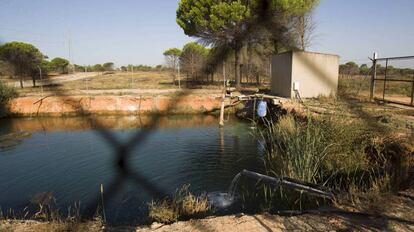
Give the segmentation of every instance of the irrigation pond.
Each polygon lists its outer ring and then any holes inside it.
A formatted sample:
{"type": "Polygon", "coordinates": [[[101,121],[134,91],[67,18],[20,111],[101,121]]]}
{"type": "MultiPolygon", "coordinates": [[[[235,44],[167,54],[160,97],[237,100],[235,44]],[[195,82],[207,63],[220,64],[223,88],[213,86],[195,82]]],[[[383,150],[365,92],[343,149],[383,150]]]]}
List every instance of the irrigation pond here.
{"type": "MultiPolygon", "coordinates": [[[[113,182],[119,173],[117,166],[116,146],[113,142],[125,144],[137,133],[143,132],[143,128],[151,123],[151,118],[136,116],[99,116],[96,120],[113,135],[115,139],[109,140],[105,139],[94,124],[88,118],[82,117],[0,119],[0,205],[3,211],[13,209],[16,213],[35,203],[33,199],[44,193],[54,199],[56,206],[64,212],[76,203],[81,209],[93,201],[100,200],[100,185],[104,185],[104,197],[111,197],[105,205],[105,211],[108,222],[116,224],[127,224],[144,223],[147,215],[147,206],[154,196],[140,182],[129,179],[122,185],[117,186],[112,196],[106,196],[107,187],[113,182]]],[[[167,194],[173,194],[175,190],[186,184],[190,184],[190,191],[197,194],[226,191],[234,176],[244,169],[263,172],[261,157],[263,150],[258,140],[254,138],[249,124],[230,118],[223,129],[219,129],[217,118],[210,116],[171,116],[160,118],[156,128],[152,128],[145,140],[136,142],[127,161],[128,168],[137,173],[147,181],[167,194]]]]}

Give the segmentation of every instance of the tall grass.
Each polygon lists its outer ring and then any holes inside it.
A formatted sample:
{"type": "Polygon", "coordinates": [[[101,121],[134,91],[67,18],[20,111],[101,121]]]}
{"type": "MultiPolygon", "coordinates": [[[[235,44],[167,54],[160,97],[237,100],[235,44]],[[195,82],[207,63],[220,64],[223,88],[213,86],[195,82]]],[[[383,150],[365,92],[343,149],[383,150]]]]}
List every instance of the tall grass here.
{"type": "Polygon", "coordinates": [[[267,155],[265,159],[265,163],[267,171],[278,176],[288,177],[299,180],[308,182],[317,183],[322,179],[323,173],[321,173],[323,162],[334,145],[326,137],[325,133],[319,125],[309,117],[308,121],[306,125],[297,121],[291,116],[284,116],[276,123],[270,122],[266,129],[267,130],[264,134],[267,145],[267,155]]]}
{"type": "MultiPolygon", "coordinates": [[[[276,120],[267,122],[260,135],[265,142],[265,151],[264,162],[267,175],[282,177],[287,177],[317,185],[323,188],[328,188],[338,193],[342,200],[347,199],[351,202],[357,202],[361,196],[372,199],[379,199],[376,195],[398,190],[401,183],[410,179],[402,170],[407,170],[408,164],[404,155],[409,154],[400,141],[376,131],[362,119],[334,115],[314,116],[309,115],[305,118],[296,118],[291,115],[282,116],[276,120]]],[[[310,208],[327,203],[320,199],[280,187],[275,188],[270,186],[260,185],[257,189],[261,190],[257,196],[250,196],[252,192],[245,193],[247,201],[251,198],[256,200],[259,195],[265,200],[260,206],[263,210],[270,211],[288,209],[299,209],[310,208]]]]}
{"type": "Polygon", "coordinates": [[[363,186],[372,186],[371,182],[378,181],[382,170],[386,162],[383,153],[383,140],[380,135],[370,130],[362,120],[351,119],[346,117],[332,116],[313,117],[309,115],[306,120],[297,120],[292,116],[289,115],[281,117],[277,122],[269,122],[261,136],[266,140],[266,147],[265,166],[268,174],[291,178],[320,185],[326,185],[332,188],[347,188],[352,185],[363,186]]]}

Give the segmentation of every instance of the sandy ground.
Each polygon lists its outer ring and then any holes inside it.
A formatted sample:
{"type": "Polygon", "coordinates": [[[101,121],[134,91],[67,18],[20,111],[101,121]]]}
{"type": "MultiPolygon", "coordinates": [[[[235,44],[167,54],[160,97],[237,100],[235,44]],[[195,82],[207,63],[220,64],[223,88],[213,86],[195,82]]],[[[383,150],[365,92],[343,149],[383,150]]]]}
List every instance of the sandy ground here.
{"type": "MultiPolygon", "coordinates": [[[[37,86],[41,86],[59,84],[78,80],[82,80],[88,78],[94,77],[99,75],[99,73],[97,72],[88,72],[86,73],[78,73],[62,75],[50,78],[43,80],[37,80],[36,83],[37,86]]],[[[17,88],[20,88],[20,84],[19,80],[14,82],[9,82],[9,84],[17,88]]],[[[32,80],[24,80],[23,85],[27,87],[32,86],[32,80]]]]}

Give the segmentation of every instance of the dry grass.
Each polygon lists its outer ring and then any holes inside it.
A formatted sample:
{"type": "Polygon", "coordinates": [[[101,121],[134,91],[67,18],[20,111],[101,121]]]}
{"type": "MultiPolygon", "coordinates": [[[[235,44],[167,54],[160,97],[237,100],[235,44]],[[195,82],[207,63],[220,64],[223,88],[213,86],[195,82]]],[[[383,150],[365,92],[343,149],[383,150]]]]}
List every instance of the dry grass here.
{"type": "MultiPolygon", "coordinates": [[[[133,73],[117,71],[118,72],[105,73],[101,73],[97,76],[71,81],[61,83],[52,85],[44,86],[43,90],[45,95],[55,94],[56,92],[67,95],[74,95],[91,94],[93,95],[108,94],[108,90],[114,90],[113,94],[134,93],[135,90],[142,90],[154,92],[156,95],[158,90],[163,93],[168,90],[179,90],[178,83],[173,84],[173,77],[171,71],[138,71],[133,73]]],[[[31,83],[26,84],[24,89],[16,88],[20,96],[38,95],[41,94],[41,87],[32,87],[31,83]]],[[[217,85],[203,84],[202,85],[190,86],[192,88],[205,89],[207,90],[212,89],[216,90],[221,87],[217,85]]],[[[16,82],[18,79],[5,79],[8,83],[16,82]]],[[[183,88],[187,87],[184,79],[181,84],[183,88]]],[[[185,79],[184,74],[181,78],[185,79]]],[[[55,77],[49,77],[52,79],[55,77]]]]}
{"type": "Polygon", "coordinates": [[[135,89],[139,88],[146,89],[159,89],[178,88],[172,83],[173,78],[170,72],[165,72],[152,71],[150,72],[137,72],[133,74],[125,72],[117,72],[112,74],[96,76],[88,79],[88,81],[83,80],[79,80],[71,82],[65,83],[64,88],[71,89],[92,89],[135,89]]]}
{"type": "Polygon", "coordinates": [[[182,188],[177,190],[172,199],[164,199],[158,202],[152,201],[149,205],[149,217],[154,221],[162,223],[172,223],[177,221],[181,219],[186,219],[203,216],[207,215],[211,210],[211,207],[206,196],[205,195],[197,196],[193,195],[189,190],[189,185],[184,185],[182,188]]]}

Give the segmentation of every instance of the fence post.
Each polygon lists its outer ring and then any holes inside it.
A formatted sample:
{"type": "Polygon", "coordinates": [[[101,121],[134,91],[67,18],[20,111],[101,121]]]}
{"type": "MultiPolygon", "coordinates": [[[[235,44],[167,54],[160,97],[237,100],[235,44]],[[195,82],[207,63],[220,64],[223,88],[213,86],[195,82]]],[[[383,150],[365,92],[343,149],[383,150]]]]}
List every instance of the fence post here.
{"type": "Polygon", "coordinates": [[[414,106],[414,74],[413,72],[412,81],[411,96],[411,105],[414,106]]]}
{"type": "Polygon", "coordinates": [[[377,69],[376,65],[377,67],[377,53],[374,53],[374,56],[372,60],[373,62],[373,73],[371,78],[370,95],[370,101],[372,101],[374,97],[375,87],[376,73],[377,69]]]}
{"type": "Polygon", "coordinates": [[[385,95],[386,89],[387,77],[388,63],[388,59],[386,59],[385,75],[384,78],[383,93],[383,101],[385,101],[385,95]]]}

